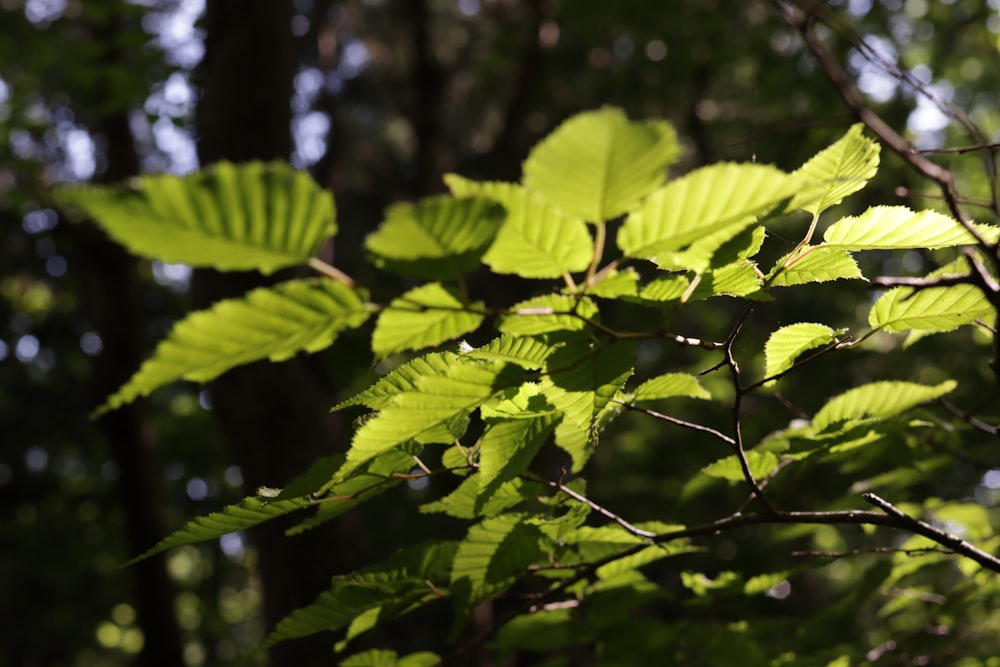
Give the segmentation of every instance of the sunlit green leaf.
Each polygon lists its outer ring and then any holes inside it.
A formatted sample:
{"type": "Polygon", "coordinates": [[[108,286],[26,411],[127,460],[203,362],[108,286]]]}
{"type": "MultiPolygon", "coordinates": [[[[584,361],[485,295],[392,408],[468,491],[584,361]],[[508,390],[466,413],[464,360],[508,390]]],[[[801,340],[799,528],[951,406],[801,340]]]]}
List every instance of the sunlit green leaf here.
{"type": "Polygon", "coordinates": [[[457,607],[465,614],[481,601],[510,587],[540,555],[539,540],[541,536],[537,528],[525,522],[524,514],[506,514],[486,519],[471,527],[461,543],[455,556],[451,576],[451,586],[457,607]]]}
{"type": "Polygon", "coordinates": [[[995,315],[995,310],[981,290],[970,283],[943,287],[937,287],[918,290],[906,287],[890,289],[877,300],[869,312],[869,322],[872,327],[895,333],[912,329],[930,331],[948,331],[980,319],[991,321],[995,315]]]}
{"type": "MultiPolygon", "coordinates": [[[[740,482],[746,480],[741,465],[735,454],[715,461],[701,470],[702,474],[712,477],[726,480],[732,482],[740,482]]],[[[745,454],[750,471],[757,481],[765,477],[777,467],[779,460],[775,453],[767,451],[749,450],[745,454]]]]}
{"type": "Polygon", "coordinates": [[[680,156],[680,148],[673,127],[665,121],[630,122],[620,109],[606,107],[599,110],[575,115],[535,146],[524,165],[523,184],[570,216],[593,222],[605,221],[618,216],[633,208],[664,181],[667,167],[680,156]]]}
{"type": "Polygon", "coordinates": [[[735,233],[753,225],[756,216],[768,212],[793,194],[793,183],[787,174],[773,167],[755,164],[733,164],[723,163],[699,169],[662,187],[645,200],[641,207],[629,214],[618,234],[618,246],[628,256],[655,260],[659,254],[683,249],[698,240],[727,228],[735,233]]]}
{"type": "Polygon", "coordinates": [[[431,667],[441,664],[441,658],[435,654],[428,652],[413,653],[399,657],[395,651],[374,649],[351,656],[340,662],[340,667],[431,667]]]}
{"type": "Polygon", "coordinates": [[[372,348],[376,355],[384,357],[396,352],[433,346],[458,337],[476,329],[484,318],[481,304],[464,305],[456,291],[445,287],[438,283],[430,283],[413,289],[394,300],[380,313],[372,337],[372,348]]]}
{"type": "Polygon", "coordinates": [[[771,334],[765,345],[765,378],[776,376],[792,367],[795,360],[799,355],[808,350],[833,343],[844,330],[835,330],[825,325],[814,323],[797,323],[780,328],[771,334]]]}
{"type": "Polygon", "coordinates": [[[263,359],[282,361],[301,351],[314,352],[330,346],[342,330],[361,325],[370,314],[358,293],[330,279],[307,279],[285,282],[272,287],[253,290],[244,297],[218,302],[209,309],[192,313],[176,324],[169,335],[129,381],[103,404],[96,414],[118,407],[178,379],[206,382],[236,366],[263,359]]]}
{"type": "Polygon", "coordinates": [[[752,295],[760,290],[763,280],[755,265],[751,262],[746,260],[740,260],[723,267],[709,271],[697,277],[698,284],[689,293],[687,301],[696,301],[719,296],[731,296],[735,297],[752,295]]]}
{"type": "Polygon", "coordinates": [[[786,267],[787,256],[780,259],[772,270],[769,284],[776,287],[791,286],[815,282],[827,282],[842,279],[864,279],[855,260],[847,249],[822,245],[820,246],[804,246],[793,263],[786,267]]]}
{"type": "Polygon", "coordinates": [[[635,391],[635,402],[648,401],[680,396],[702,399],[711,399],[711,394],[703,388],[695,376],[685,373],[667,373],[642,383],[635,391]]]}
{"type": "Polygon", "coordinates": [[[346,474],[362,463],[381,453],[410,440],[415,439],[468,414],[492,396],[506,388],[519,385],[524,380],[524,372],[519,368],[498,362],[472,359],[455,355],[440,357],[452,360],[445,373],[412,377],[412,372],[397,377],[405,384],[412,380],[412,386],[389,397],[377,414],[365,422],[355,433],[342,474],[346,474]]]}
{"type": "Polygon", "coordinates": [[[155,546],[129,562],[130,564],[143,560],[163,551],[179,546],[214,540],[224,535],[253,527],[271,519],[311,506],[315,502],[307,496],[276,501],[266,498],[250,496],[245,498],[237,504],[227,506],[223,510],[191,520],[180,529],[161,541],[155,546]]]}
{"type": "Polygon", "coordinates": [[[555,443],[571,455],[574,471],[580,470],[590,455],[597,438],[595,421],[603,409],[631,375],[635,361],[634,344],[629,340],[605,347],[594,348],[582,343],[566,346],[549,357],[546,363],[547,374],[541,378],[539,385],[547,400],[565,414],[555,431],[555,443]]]}
{"type": "Polygon", "coordinates": [[[593,241],[583,220],[566,217],[555,207],[546,203],[529,190],[516,184],[500,182],[475,182],[451,174],[445,178],[452,191],[459,196],[479,195],[502,204],[506,211],[506,218],[498,233],[494,242],[483,258],[483,262],[497,273],[514,274],[529,278],[557,278],[565,274],[583,271],[589,267],[593,253],[593,241]]]}
{"type": "Polygon", "coordinates": [[[762,226],[743,228],[739,226],[730,226],[696,240],[684,250],[664,252],[657,254],[654,260],[661,269],[676,271],[693,271],[702,273],[714,268],[719,269],[754,256],[761,248],[766,236],[766,229],[762,226]]]}
{"type": "Polygon", "coordinates": [[[634,296],[638,295],[639,275],[635,270],[629,267],[620,271],[615,271],[606,276],[599,282],[586,288],[586,293],[591,296],[610,299],[618,298],[624,296],[634,296]]]}
{"type": "Polygon", "coordinates": [[[889,381],[877,382],[851,389],[829,400],[814,416],[812,422],[817,431],[821,431],[839,422],[856,419],[874,418],[885,419],[896,415],[919,404],[935,399],[952,391],[957,385],[955,381],[949,380],[934,386],[927,386],[914,383],[889,381]]]}
{"type": "MultiPolygon", "coordinates": [[[[829,226],[824,234],[825,244],[852,250],[921,248],[936,248],[974,244],[976,240],[965,228],[952,218],[930,210],[914,212],[903,206],[875,206],[858,216],[845,217],[829,226]]],[[[976,228],[989,242],[995,242],[1000,235],[1000,228],[981,225],[976,228]]]]}
{"type": "Polygon", "coordinates": [[[115,240],[135,254],[168,262],[227,270],[256,270],[267,274],[284,267],[302,264],[312,257],[322,242],[336,232],[334,203],[330,194],[319,187],[306,172],[297,171],[284,164],[252,162],[238,165],[221,162],[187,176],[163,174],[140,176],[124,187],[69,186],[58,191],[58,200],[84,210],[115,240]]]}
{"type": "Polygon", "coordinates": [[[467,476],[456,489],[442,498],[421,505],[420,513],[441,513],[460,519],[474,519],[480,517],[492,517],[500,514],[523,502],[531,486],[516,478],[490,487],[488,495],[482,491],[478,473],[467,476]]]}
{"type": "Polygon", "coordinates": [[[396,204],[386,212],[386,218],[376,231],[365,240],[366,248],[375,256],[377,263],[388,269],[432,280],[446,280],[455,278],[476,268],[504,221],[505,213],[501,206],[487,199],[478,197],[458,198],[447,196],[427,198],[416,204],[396,204]]]}
{"type": "Polygon", "coordinates": [[[544,365],[545,359],[564,344],[560,343],[548,343],[540,338],[524,336],[512,336],[504,335],[491,341],[487,344],[465,354],[471,358],[496,360],[516,364],[527,369],[541,369],[544,365]]]}
{"type": "Polygon", "coordinates": [[[802,209],[814,215],[840,203],[846,197],[862,189],[878,170],[880,147],[878,143],[864,136],[864,125],[856,122],[841,139],[812,157],[792,175],[799,179],[801,189],[789,205],[789,209],[802,209]]]}
{"type": "Polygon", "coordinates": [[[581,298],[557,294],[550,294],[520,302],[511,307],[506,315],[502,317],[498,325],[499,330],[506,334],[515,334],[521,336],[528,336],[560,331],[579,331],[587,326],[586,320],[595,319],[598,313],[597,307],[591,299],[585,297],[581,298]]]}

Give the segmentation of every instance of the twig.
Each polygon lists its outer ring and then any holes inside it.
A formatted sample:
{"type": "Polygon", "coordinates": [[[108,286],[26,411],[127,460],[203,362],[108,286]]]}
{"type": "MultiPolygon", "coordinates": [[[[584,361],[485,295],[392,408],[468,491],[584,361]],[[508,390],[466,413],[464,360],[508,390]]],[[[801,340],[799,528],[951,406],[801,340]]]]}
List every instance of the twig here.
{"type": "Polygon", "coordinates": [[[937,547],[931,547],[912,549],[903,549],[892,547],[872,547],[870,548],[863,548],[840,552],[810,551],[795,551],[791,552],[791,556],[800,557],[838,558],[861,555],[891,553],[901,553],[909,556],[920,555],[930,553],[955,554],[956,552],[950,549],[937,547]]]}
{"type": "Polygon", "coordinates": [[[971,544],[952,534],[946,532],[917,519],[910,517],[888,502],[873,493],[863,493],[862,498],[867,502],[878,507],[889,516],[896,520],[898,525],[930,539],[978,563],[984,567],[995,572],[1000,572],[1000,559],[979,549],[971,544]]]}
{"type": "Polygon", "coordinates": [[[650,539],[656,537],[656,533],[638,528],[616,514],[559,482],[543,479],[533,475],[521,475],[522,479],[548,486],[557,490],[586,505],[594,511],[613,521],[632,534],[639,537],[650,539]]]}
{"type": "Polygon", "coordinates": [[[1000,435],[1000,427],[991,425],[974,417],[969,413],[960,409],[945,399],[939,399],[938,402],[950,412],[967,423],[971,426],[981,431],[990,435],[996,436],[1000,435]]]}
{"type": "Polygon", "coordinates": [[[642,408],[612,398],[612,402],[634,411],[641,412],[647,415],[673,424],[681,427],[711,435],[721,440],[731,446],[735,446],[736,441],[732,438],[715,429],[695,423],[679,419],[650,409],[642,408]]]}
{"type": "Polygon", "coordinates": [[[349,287],[355,287],[355,281],[349,276],[335,267],[315,257],[311,257],[308,261],[308,265],[316,271],[329,277],[349,287]]]}

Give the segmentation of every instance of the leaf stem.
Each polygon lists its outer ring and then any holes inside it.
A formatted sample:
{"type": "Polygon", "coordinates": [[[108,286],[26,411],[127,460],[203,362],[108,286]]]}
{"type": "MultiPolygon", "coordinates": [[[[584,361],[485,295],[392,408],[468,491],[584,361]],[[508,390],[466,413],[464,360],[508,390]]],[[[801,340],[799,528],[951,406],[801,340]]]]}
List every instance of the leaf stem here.
{"type": "Polygon", "coordinates": [[[310,257],[307,264],[316,271],[341,283],[348,287],[355,287],[355,282],[350,276],[331,265],[316,257],[310,257]]]}

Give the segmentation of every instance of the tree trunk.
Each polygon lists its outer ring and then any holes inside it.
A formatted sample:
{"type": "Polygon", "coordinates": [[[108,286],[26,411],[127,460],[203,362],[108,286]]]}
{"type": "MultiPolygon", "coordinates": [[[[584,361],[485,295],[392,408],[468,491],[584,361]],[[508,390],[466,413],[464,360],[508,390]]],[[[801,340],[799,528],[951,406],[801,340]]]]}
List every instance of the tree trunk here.
{"type": "MultiPolygon", "coordinates": [[[[215,0],[207,4],[205,23],[205,55],[198,72],[202,95],[197,110],[198,150],[202,166],[221,160],[239,161],[288,159],[292,149],[290,104],[295,70],[294,45],[291,30],[292,4],[286,0],[215,0]]],[[[300,357],[281,364],[260,362],[232,370],[216,380],[210,388],[211,406],[250,490],[262,485],[281,486],[308,467],[316,457],[334,452],[341,437],[337,419],[328,412],[334,401],[307,366],[309,360],[300,357]]],[[[259,573],[263,584],[265,620],[270,629],[288,613],[313,601],[337,572],[337,552],[344,549],[333,544],[327,531],[314,531],[291,539],[282,534],[288,522],[268,522],[249,533],[259,555],[259,573]]],[[[217,299],[238,296],[262,282],[259,275],[197,271],[193,294],[197,307],[205,307],[217,299]]],[[[275,666],[302,667],[331,664],[333,659],[328,635],[277,644],[269,653],[275,666]]]]}

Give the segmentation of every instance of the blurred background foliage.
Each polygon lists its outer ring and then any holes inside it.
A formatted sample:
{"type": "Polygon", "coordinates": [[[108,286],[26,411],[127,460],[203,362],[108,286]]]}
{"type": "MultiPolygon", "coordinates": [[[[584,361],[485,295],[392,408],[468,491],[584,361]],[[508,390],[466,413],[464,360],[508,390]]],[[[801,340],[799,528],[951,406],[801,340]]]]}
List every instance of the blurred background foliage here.
{"type": "MultiPolygon", "coordinates": [[[[364,336],[346,337],[324,354],[240,377],[242,394],[180,384],[98,422],[87,414],[134,369],[180,314],[237,287],[179,266],[128,259],[85,222],[66,221],[53,207],[48,191],[55,182],[119,180],[143,171],[187,172],[217,159],[286,158],[335,192],[341,233],[327,254],[361,282],[391,293],[396,283],[367,266],[359,247],[388,204],[443,190],[441,175],[453,171],[479,179],[516,179],[531,144],[576,111],[614,103],[634,117],[661,116],[675,122],[687,152],[677,173],[717,160],[754,160],[792,169],[843,133],[854,119],[793,31],[764,0],[675,0],[669,2],[565,0],[208,0],[0,0],[0,667],[79,665],[245,665],[268,660],[247,652],[279,617],[312,599],[328,580],[419,538],[452,535],[459,528],[438,516],[415,519],[407,508],[432,490],[401,488],[349,515],[324,533],[285,541],[280,526],[176,551],[132,569],[118,566],[182,523],[267,485],[281,486],[316,455],[344,449],[349,425],[326,417],[326,408],[375,377],[364,336]],[[277,393],[312,417],[271,406],[277,393]]],[[[876,557],[845,558],[792,581],[794,593],[701,607],[658,608],[608,644],[672,642],[677,655],[716,642],[692,664],[766,664],[783,652],[810,646],[833,661],[845,651],[890,664],[947,664],[999,653],[996,583],[948,562],[894,587],[876,557]],[[815,618],[816,637],[791,631],[787,619],[815,618]]],[[[976,143],[969,121],[989,140],[1000,139],[1000,4],[992,0],[831,0],[827,42],[878,113],[921,148],[976,143]]],[[[589,471],[591,494],[631,520],[713,519],[746,494],[720,483],[693,489],[686,480],[722,454],[713,442],[626,414],[604,440],[589,471]]],[[[928,337],[904,351],[898,340],[879,336],[865,351],[827,357],[781,384],[781,394],[748,405],[748,442],[756,442],[847,386],[889,377],[929,382],[956,376],[966,382],[955,402],[969,410],[996,398],[986,338],[969,328],[954,335],[928,337]]],[[[1000,475],[994,440],[965,431],[942,443],[907,433],[878,451],[803,470],[779,503],[814,509],[848,506],[846,497],[876,483],[851,474],[863,461],[908,499],[967,498],[983,510],[977,521],[990,526],[1000,475]]],[[[749,529],[744,535],[704,541],[709,551],[669,566],[702,572],[720,588],[729,569],[752,575],[800,566],[791,545],[833,551],[861,545],[861,530],[749,529]]],[[[737,352],[759,374],[767,328],[797,320],[860,328],[872,295],[864,288],[832,284],[781,296],[750,323],[737,352]]],[[[885,150],[877,181],[839,210],[844,214],[877,202],[935,206],[930,187],[885,150]]],[[[990,220],[991,184],[981,151],[935,157],[956,171],[962,195],[985,205],[975,211],[990,220]]],[[[700,351],[643,344],[641,376],[669,369],[701,371],[712,364],[700,351]]],[[[689,336],[724,337],[738,309],[691,307],[675,326],[689,336]]],[[[902,256],[872,253],[866,275],[926,272],[948,258],[915,251],[902,256]]],[[[435,617],[391,626],[370,641],[400,650],[425,648],[435,617]]],[[[331,664],[330,640],[276,647],[272,664],[331,664]]],[[[507,279],[476,287],[501,304],[524,298],[531,285],[507,279]]],[[[713,404],[672,406],[689,421],[725,424],[730,415],[713,404]]],[[[773,234],[775,258],[798,242],[802,228],[790,223],[773,234]]],[[[678,573],[670,569],[657,575],[680,596],[678,573]]],[[[708,376],[713,392],[724,396],[726,381],[708,376]]]]}

